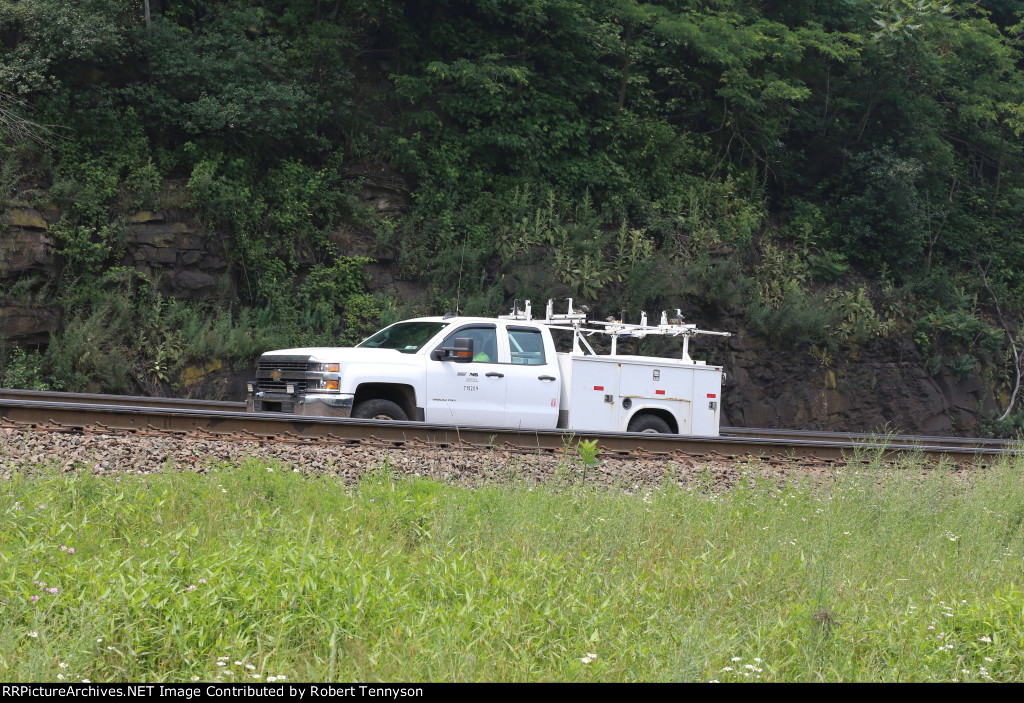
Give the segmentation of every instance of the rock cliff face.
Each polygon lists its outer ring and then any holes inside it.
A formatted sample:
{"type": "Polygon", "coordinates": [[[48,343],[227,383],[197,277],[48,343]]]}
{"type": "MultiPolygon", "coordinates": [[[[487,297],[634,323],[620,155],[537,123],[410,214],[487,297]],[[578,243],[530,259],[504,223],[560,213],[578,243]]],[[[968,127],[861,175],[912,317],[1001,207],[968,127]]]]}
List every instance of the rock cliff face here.
{"type": "Polygon", "coordinates": [[[157,283],[162,292],[173,296],[191,299],[210,297],[219,292],[230,293],[230,281],[225,275],[228,269],[224,239],[220,234],[206,232],[185,210],[158,213],[146,211],[136,213],[128,218],[125,252],[121,265],[133,267],[157,283]],[[220,290],[222,284],[228,285],[229,289],[220,290]]]}
{"type": "MultiPolygon", "coordinates": [[[[910,339],[878,340],[851,357],[836,359],[826,366],[806,351],[782,351],[769,348],[765,341],[744,331],[741,315],[707,326],[735,333],[729,340],[696,342],[695,356],[724,366],[728,375],[723,394],[723,425],[857,431],[886,430],[928,434],[972,434],[980,417],[996,409],[991,392],[974,378],[958,382],[946,367],[935,377],[924,370],[924,361],[910,339]]],[[[190,299],[233,298],[223,235],[205,231],[187,211],[137,212],[127,219],[122,263],[148,275],[165,294],[190,299]]],[[[45,344],[61,324],[58,313],[27,301],[16,294],[19,285],[29,288],[60,274],[62,261],[48,229],[56,217],[30,209],[15,209],[0,215],[0,335],[22,344],[45,344]]],[[[395,288],[407,299],[416,292],[410,283],[397,280],[394,260],[374,254],[373,245],[356,233],[340,231],[333,236],[340,253],[376,258],[369,266],[371,290],[395,288]]],[[[192,370],[199,386],[215,375],[217,383],[238,393],[245,378],[226,378],[227,369],[192,370]]]]}
{"type": "Polygon", "coordinates": [[[60,271],[52,240],[47,234],[49,223],[40,212],[32,209],[19,209],[0,213],[0,335],[23,343],[34,344],[45,343],[59,324],[59,317],[55,312],[27,302],[21,302],[5,294],[7,290],[12,290],[17,282],[24,281],[30,284],[33,279],[40,280],[55,277],[60,271]]]}
{"type": "Polygon", "coordinates": [[[925,371],[923,359],[911,339],[879,339],[854,356],[833,360],[827,367],[806,351],[780,351],[767,348],[762,340],[753,338],[737,327],[738,333],[707,358],[717,364],[721,362],[728,374],[723,394],[723,424],[752,427],[768,427],[862,432],[881,431],[941,435],[974,433],[979,420],[996,410],[992,394],[976,377],[958,381],[945,366],[935,377],[925,371]]]}
{"type": "MultiPolygon", "coordinates": [[[[228,267],[222,235],[207,232],[185,211],[139,212],[127,218],[122,265],[132,267],[151,278],[166,294],[193,299],[207,297],[218,291],[228,267]]],[[[14,209],[0,214],[0,286],[7,290],[17,283],[34,277],[41,280],[59,275],[63,263],[54,239],[47,232],[56,216],[48,217],[33,209],[14,209]]],[[[27,337],[23,326],[19,328],[9,320],[23,319],[24,315],[16,311],[22,306],[6,297],[2,305],[4,313],[0,323],[0,333],[19,339],[27,337]]],[[[39,326],[37,333],[50,331],[54,328],[39,326]]]]}

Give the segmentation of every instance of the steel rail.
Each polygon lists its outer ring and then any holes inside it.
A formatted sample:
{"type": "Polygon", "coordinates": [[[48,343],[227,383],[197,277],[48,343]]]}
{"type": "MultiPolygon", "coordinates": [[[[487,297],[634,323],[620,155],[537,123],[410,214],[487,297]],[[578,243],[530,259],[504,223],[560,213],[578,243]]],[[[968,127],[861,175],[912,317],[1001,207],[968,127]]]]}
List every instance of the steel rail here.
{"type": "Polygon", "coordinates": [[[178,408],[202,410],[228,410],[244,411],[246,405],[244,401],[214,401],[208,400],[139,396],[94,394],[0,388],[0,400],[19,400],[61,402],[131,406],[178,408]]]}
{"type": "Polygon", "coordinates": [[[578,440],[598,440],[605,454],[713,456],[722,459],[738,460],[784,458],[795,459],[887,461],[908,453],[917,454],[932,462],[947,457],[963,463],[988,463],[1003,455],[1016,453],[1016,448],[956,447],[916,444],[786,439],[730,436],[706,437],[628,433],[566,432],[559,430],[526,430],[370,420],[301,417],[279,413],[258,413],[177,407],[43,401],[22,399],[0,399],[0,421],[18,426],[56,427],[64,429],[171,433],[355,443],[375,440],[397,445],[424,444],[433,446],[490,448],[511,445],[520,449],[558,452],[574,447],[578,440]]]}
{"type": "Polygon", "coordinates": [[[721,436],[748,437],[761,437],[777,439],[812,440],[882,444],[914,444],[945,447],[1011,449],[1022,446],[1019,441],[987,438],[950,437],[921,435],[909,435],[886,433],[863,433],[763,428],[721,427],[721,436]]]}

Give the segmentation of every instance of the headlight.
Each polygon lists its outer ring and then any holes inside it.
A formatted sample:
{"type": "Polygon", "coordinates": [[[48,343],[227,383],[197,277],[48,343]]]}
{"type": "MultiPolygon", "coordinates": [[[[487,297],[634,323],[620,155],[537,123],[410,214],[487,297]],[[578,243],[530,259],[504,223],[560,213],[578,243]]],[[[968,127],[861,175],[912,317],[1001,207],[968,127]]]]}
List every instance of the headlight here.
{"type": "Polygon", "coordinates": [[[340,371],[340,363],[314,362],[309,362],[308,371],[336,373],[340,371]]]}

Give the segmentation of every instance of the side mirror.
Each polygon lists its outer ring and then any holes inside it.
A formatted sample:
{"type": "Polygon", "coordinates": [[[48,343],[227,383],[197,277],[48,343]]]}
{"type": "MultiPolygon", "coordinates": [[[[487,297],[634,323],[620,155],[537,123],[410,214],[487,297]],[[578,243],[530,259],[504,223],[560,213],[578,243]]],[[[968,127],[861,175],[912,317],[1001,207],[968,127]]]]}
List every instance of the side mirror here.
{"type": "Polygon", "coordinates": [[[458,363],[463,363],[472,362],[474,355],[474,341],[470,338],[456,338],[453,343],[453,347],[441,347],[434,350],[431,354],[432,360],[447,361],[452,361],[458,363]]]}

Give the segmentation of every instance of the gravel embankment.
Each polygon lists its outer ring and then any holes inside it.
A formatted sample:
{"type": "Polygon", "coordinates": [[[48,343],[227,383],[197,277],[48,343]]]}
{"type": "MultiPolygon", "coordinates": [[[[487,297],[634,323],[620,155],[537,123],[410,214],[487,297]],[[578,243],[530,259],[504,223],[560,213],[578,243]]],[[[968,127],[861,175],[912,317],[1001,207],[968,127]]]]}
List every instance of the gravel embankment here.
{"type": "MultiPolygon", "coordinates": [[[[217,439],[159,434],[124,434],[63,432],[0,427],[0,475],[7,479],[15,472],[26,474],[89,470],[96,474],[206,472],[237,464],[247,458],[274,460],[302,473],[334,475],[354,484],[364,472],[379,469],[387,462],[396,473],[421,476],[466,485],[519,482],[536,483],[578,481],[583,479],[583,466],[572,447],[559,455],[525,452],[509,449],[478,450],[473,448],[414,446],[395,447],[363,445],[217,439]]],[[[586,470],[586,481],[591,484],[623,487],[659,485],[669,481],[684,485],[712,485],[724,489],[744,477],[762,476],[779,479],[801,476],[821,476],[831,474],[834,469],[817,461],[765,460],[738,461],[721,458],[685,457],[601,458],[600,462],[586,470]]]]}

